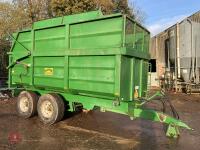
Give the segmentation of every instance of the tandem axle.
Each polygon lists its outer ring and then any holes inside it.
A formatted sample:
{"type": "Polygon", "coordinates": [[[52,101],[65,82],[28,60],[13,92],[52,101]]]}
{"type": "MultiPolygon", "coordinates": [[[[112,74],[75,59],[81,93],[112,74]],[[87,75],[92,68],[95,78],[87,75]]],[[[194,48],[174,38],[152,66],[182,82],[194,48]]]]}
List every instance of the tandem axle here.
{"type": "Polygon", "coordinates": [[[125,115],[129,116],[131,120],[138,118],[149,120],[169,125],[166,132],[166,136],[176,138],[180,135],[179,127],[185,128],[189,130],[194,130],[186,124],[180,120],[176,116],[172,117],[162,112],[158,112],[154,110],[143,108],[143,105],[151,101],[158,96],[162,97],[165,95],[161,92],[157,92],[152,96],[148,98],[144,99],[138,99],[131,101],[113,101],[101,98],[97,98],[83,95],[75,95],[67,93],[50,93],[47,91],[39,90],[35,91],[34,89],[27,89],[27,91],[23,91],[19,94],[18,99],[18,111],[20,116],[27,118],[34,116],[37,112],[42,122],[46,124],[53,124],[61,120],[64,115],[64,111],[76,111],[76,104],[81,105],[83,109],[89,110],[93,110],[95,107],[99,107],[101,112],[105,112],[108,111],[125,115]],[[65,105],[67,101],[67,106],[65,105]]]}

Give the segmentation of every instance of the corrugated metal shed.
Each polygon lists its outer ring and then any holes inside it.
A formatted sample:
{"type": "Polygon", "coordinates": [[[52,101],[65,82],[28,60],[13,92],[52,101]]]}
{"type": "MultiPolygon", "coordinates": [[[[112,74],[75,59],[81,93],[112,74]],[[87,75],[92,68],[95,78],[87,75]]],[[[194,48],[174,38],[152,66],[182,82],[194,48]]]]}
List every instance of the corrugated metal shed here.
{"type": "Polygon", "coordinates": [[[151,55],[151,58],[157,60],[157,73],[158,77],[160,77],[165,73],[166,69],[169,70],[174,73],[175,77],[178,78],[182,79],[187,82],[195,82],[195,83],[199,82],[200,62],[200,11],[198,11],[198,12],[192,15],[180,22],[170,27],[164,31],[153,37],[152,36],[151,43],[150,51],[151,55]]]}
{"type": "Polygon", "coordinates": [[[197,12],[189,17],[187,18],[190,18],[193,22],[197,22],[200,23],[200,11],[197,12]]]}

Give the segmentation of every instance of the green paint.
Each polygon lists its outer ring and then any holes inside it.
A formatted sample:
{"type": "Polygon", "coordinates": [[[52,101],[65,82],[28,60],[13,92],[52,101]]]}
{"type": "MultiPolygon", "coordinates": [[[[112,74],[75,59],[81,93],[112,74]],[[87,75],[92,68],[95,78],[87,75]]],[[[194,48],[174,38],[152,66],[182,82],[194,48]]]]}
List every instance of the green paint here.
{"type": "Polygon", "coordinates": [[[180,134],[178,127],[171,124],[170,124],[167,129],[166,136],[174,138],[178,138],[178,137],[180,134]]]}
{"type": "Polygon", "coordinates": [[[14,36],[16,40],[13,40],[13,45],[9,57],[9,87],[23,86],[26,90],[31,90],[41,94],[50,93],[54,92],[60,94],[65,100],[69,102],[69,110],[73,112],[73,102],[82,103],[85,109],[92,109],[96,106],[100,107],[102,111],[109,111],[127,115],[131,117],[138,117],[152,120],[183,127],[188,128],[185,124],[180,121],[167,116],[166,120],[159,120],[159,113],[151,110],[144,110],[140,108],[133,96],[134,94],[135,86],[139,86],[139,96],[144,98],[147,88],[147,83],[149,52],[149,42],[150,36],[148,31],[139,24],[126,16],[121,14],[103,16],[100,11],[95,11],[74,15],[61,17],[37,22],[33,24],[32,29],[20,32],[14,36]],[[30,56],[27,56],[27,49],[31,51],[30,56]]]}

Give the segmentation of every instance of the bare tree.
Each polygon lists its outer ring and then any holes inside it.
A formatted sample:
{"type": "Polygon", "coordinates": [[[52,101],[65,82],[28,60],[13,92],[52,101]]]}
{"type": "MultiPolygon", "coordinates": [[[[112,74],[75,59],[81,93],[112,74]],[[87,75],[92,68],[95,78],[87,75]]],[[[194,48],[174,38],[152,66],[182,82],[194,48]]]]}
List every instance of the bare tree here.
{"type": "Polygon", "coordinates": [[[110,14],[114,12],[119,12],[130,15],[132,17],[138,21],[142,23],[143,23],[144,19],[145,19],[145,15],[141,9],[136,6],[134,2],[130,5],[127,0],[13,0],[12,3],[1,2],[0,5],[0,38],[2,38],[5,34],[7,32],[11,33],[15,31],[20,30],[27,27],[30,27],[33,22],[44,19],[58,16],[74,14],[75,13],[85,12],[99,9],[100,7],[104,14],[110,14]]]}
{"type": "Polygon", "coordinates": [[[22,8],[9,3],[0,3],[0,36],[1,40],[7,33],[12,33],[17,30],[21,30],[21,29],[26,27],[29,26],[30,22],[29,18],[28,17],[22,8]]]}
{"type": "Polygon", "coordinates": [[[22,7],[20,8],[24,10],[24,13],[26,13],[31,21],[33,22],[43,19],[48,18],[50,14],[49,9],[50,4],[50,0],[13,0],[13,3],[15,6],[22,7]]]}
{"type": "Polygon", "coordinates": [[[145,19],[145,13],[138,7],[133,3],[129,4],[128,1],[129,0],[80,0],[51,0],[50,7],[54,16],[60,16],[83,12],[88,11],[95,10],[101,8],[104,14],[110,14],[114,12],[120,12],[124,14],[127,14],[141,23],[143,23],[145,19]]]}
{"type": "Polygon", "coordinates": [[[135,4],[137,3],[134,3],[134,1],[128,5],[131,5],[129,6],[130,8],[130,13],[131,13],[133,18],[137,21],[142,24],[145,22],[146,18],[146,14],[140,7],[135,4]]]}

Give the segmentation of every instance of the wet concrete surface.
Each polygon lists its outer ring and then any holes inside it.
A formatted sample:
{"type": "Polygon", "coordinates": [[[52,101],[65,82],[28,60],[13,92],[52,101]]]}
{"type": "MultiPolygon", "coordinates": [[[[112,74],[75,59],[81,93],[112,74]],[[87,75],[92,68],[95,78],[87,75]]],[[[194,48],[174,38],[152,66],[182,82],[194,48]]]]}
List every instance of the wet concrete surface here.
{"type": "MultiPolygon", "coordinates": [[[[99,112],[98,110],[87,113],[80,113],[66,118],[62,121],[54,125],[48,126],[41,123],[37,116],[30,119],[22,119],[17,116],[16,107],[16,99],[12,99],[5,101],[0,99],[0,149],[22,149],[55,150],[109,150],[127,150],[131,149],[142,150],[200,150],[200,95],[171,94],[167,95],[172,102],[179,113],[181,120],[183,120],[193,128],[196,130],[190,131],[181,128],[181,136],[177,139],[170,139],[165,136],[164,126],[159,123],[154,123],[150,121],[138,119],[132,121],[126,116],[108,112],[104,113],[99,112]]],[[[148,103],[148,107],[160,110],[162,105],[157,102],[148,103]]]]}

